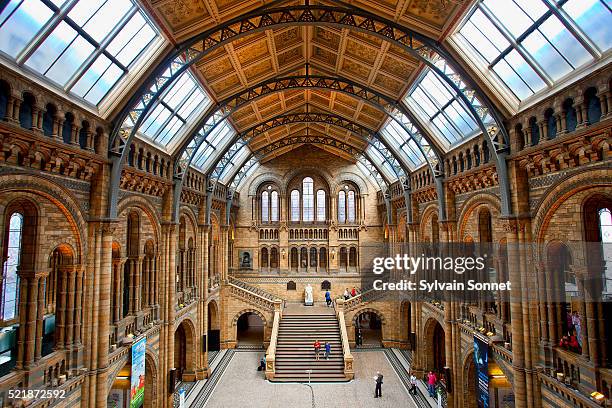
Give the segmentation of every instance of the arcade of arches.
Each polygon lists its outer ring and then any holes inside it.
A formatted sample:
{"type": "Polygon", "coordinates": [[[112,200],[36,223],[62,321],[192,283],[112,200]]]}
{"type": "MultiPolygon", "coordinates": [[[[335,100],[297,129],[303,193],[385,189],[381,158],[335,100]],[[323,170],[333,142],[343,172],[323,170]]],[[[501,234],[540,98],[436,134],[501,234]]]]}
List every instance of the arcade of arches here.
{"type": "Polygon", "coordinates": [[[596,407],[612,398],[612,263],[612,68],[612,13],[606,0],[531,0],[331,1],[292,2],[199,0],[175,2],[145,0],[65,1],[0,1],[0,245],[2,268],[0,299],[0,406],[22,406],[8,395],[10,389],[65,390],[63,399],[29,401],[27,406],[98,407],[130,398],[130,377],[137,369],[132,347],[144,337],[144,407],[173,408],[175,384],[196,383],[214,375],[208,360],[231,349],[254,349],[267,356],[264,376],[273,382],[282,376],[281,340],[300,331],[282,327],[288,316],[299,320],[306,291],[312,290],[314,302],[338,328],[340,379],[353,380],[361,353],[351,353],[357,348],[396,349],[419,378],[436,371],[446,407],[476,407],[479,375],[487,377],[490,407],[596,407]],[[363,276],[372,272],[372,258],[444,243],[486,244],[495,250],[488,275],[498,282],[513,281],[512,289],[468,302],[398,298],[364,287],[363,276]],[[327,290],[334,302],[323,310],[327,290]],[[482,370],[482,349],[489,364],[482,370]]]}

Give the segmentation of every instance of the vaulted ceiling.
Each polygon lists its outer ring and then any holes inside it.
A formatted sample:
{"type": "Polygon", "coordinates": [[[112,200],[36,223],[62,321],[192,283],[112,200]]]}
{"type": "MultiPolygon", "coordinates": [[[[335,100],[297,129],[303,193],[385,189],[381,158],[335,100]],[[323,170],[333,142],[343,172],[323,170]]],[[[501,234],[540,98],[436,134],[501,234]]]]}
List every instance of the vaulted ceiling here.
{"type": "MultiPolygon", "coordinates": [[[[414,57],[391,43],[358,31],[329,27],[297,26],[272,29],[237,39],[200,60],[194,70],[213,99],[219,101],[263,81],[276,77],[308,74],[344,77],[367,86],[396,100],[400,100],[419,70],[420,64],[414,57]]],[[[388,118],[384,113],[354,97],[328,90],[287,90],[251,102],[231,115],[230,121],[238,132],[277,115],[290,112],[330,112],[351,120],[373,130],[378,130],[388,118]]],[[[270,2],[264,1],[182,0],[149,0],[148,6],[176,44],[270,2]]],[[[402,1],[351,1],[347,3],[375,13],[437,39],[442,38],[447,28],[468,3],[456,0],[406,0],[402,1]]],[[[330,125],[314,124],[293,124],[275,128],[256,137],[249,145],[253,151],[292,135],[301,134],[322,134],[363,149],[368,144],[348,131],[330,125]]],[[[278,5],[298,5],[304,2],[283,2],[278,5]]],[[[273,154],[287,151],[295,147],[291,145],[273,154]]]]}

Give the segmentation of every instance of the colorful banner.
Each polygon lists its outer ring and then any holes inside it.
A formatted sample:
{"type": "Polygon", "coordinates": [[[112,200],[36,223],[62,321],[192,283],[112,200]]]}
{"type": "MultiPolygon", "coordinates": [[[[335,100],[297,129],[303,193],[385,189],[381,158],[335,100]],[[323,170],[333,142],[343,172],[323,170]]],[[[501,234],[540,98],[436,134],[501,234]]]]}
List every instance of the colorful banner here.
{"type": "Polygon", "coordinates": [[[477,385],[476,389],[477,397],[477,403],[479,408],[489,408],[489,386],[488,363],[488,344],[483,341],[479,338],[475,336],[474,339],[474,359],[476,370],[476,377],[477,385]]]}
{"type": "Polygon", "coordinates": [[[137,408],[143,405],[144,399],[145,373],[145,360],[146,338],[145,336],[132,345],[132,356],[130,396],[130,408],[137,408]]]}

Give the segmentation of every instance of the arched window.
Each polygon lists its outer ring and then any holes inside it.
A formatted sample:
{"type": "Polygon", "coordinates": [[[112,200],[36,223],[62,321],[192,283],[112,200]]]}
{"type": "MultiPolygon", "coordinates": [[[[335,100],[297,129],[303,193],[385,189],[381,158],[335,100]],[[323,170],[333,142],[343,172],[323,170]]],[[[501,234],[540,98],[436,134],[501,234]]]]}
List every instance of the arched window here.
{"type": "Polygon", "coordinates": [[[278,192],[276,191],[272,191],[271,196],[271,221],[276,223],[279,219],[278,202],[278,192]]]}
{"type": "Polygon", "coordinates": [[[314,221],[314,183],[311,177],[304,178],[302,183],[303,205],[303,221],[314,221]]]}
{"type": "Polygon", "coordinates": [[[351,247],[349,250],[349,266],[352,267],[356,267],[357,265],[357,251],[355,247],[351,247]]]}
{"type": "Polygon", "coordinates": [[[268,222],[269,220],[269,193],[266,191],[264,191],[261,196],[261,210],[262,222],[268,222]]]}
{"type": "Polygon", "coordinates": [[[347,203],[347,216],[348,222],[355,222],[356,217],[355,196],[355,192],[351,190],[351,191],[348,192],[347,203]]]}
{"type": "Polygon", "coordinates": [[[299,221],[300,217],[300,211],[299,198],[300,194],[298,190],[293,190],[291,193],[290,199],[291,205],[291,221],[299,221]]]}
{"type": "Polygon", "coordinates": [[[602,242],[603,258],[605,263],[604,268],[606,275],[606,291],[609,292],[611,288],[609,286],[612,282],[609,278],[612,274],[612,252],[611,248],[612,238],[612,212],[608,207],[599,209],[599,225],[601,244],[602,242]]]}
{"type": "Polygon", "coordinates": [[[290,252],[290,256],[291,268],[293,269],[297,269],[298,267],[298,252],[297,248],[293,247],[290,252]]]}
{"type": "Polygon", "coordinates": [[[316,268],[317,266],[317,250],[315,247],[311,247],[310,249],[310,253],[309,266],[313,268],[316,268]]]}
{"type": "Polygon", "coordinates": [[[347,250],[345,247],[341,247],[340,250],[340,268],[342,269],[346,269],[348,263],[347,260],[347,250]]]}
{"type": "Polygon", "coordinates": [[[319,267],[322,268],[326,268],[327,266],[327,252],[326,248],[321,248],[319,252],[319,267]]]}
{"type": "Polygon", "coordinates": [[[346,194],[344,191],[340,191],[338,195],[338,220],[341,224],[346,222],[346,194]]]}
{"type": "Polygon", "coordinates": [[[270,267],[273,268],[277,268],[279,267],[279,263],[278,250],[276,247],[273,247],[270,252],[270,267]]]}
{"type": "Polygon", "coordinates": [[[529,125],[531,140],[531,144],[532,146],[536,146],[539,142],[540,137],[538,123],[537,125],[537,120],[535,117],[531,117],[529,121],[529,125]]]}
{"type": "Polygon", "coordinates": [[[5,260],[3,271],[1,315],[2,320],[9,320],[14,319],[16,315],[18,287],[18,277],[17,273],[21,259],[21,252],[23,223],[24,219],[21,213],[15,212],[10,216],[8,229],[5,260]]]}
{"type": "Polygon", "coordinates": [[[547,125],[547,139],[551,140],[555,138],[557,133],[556,119],[554,113],[555,112],[551,109],[547,109],[545,113],[545,117],[547,125]]]}
{"type": "Polygon", "coordinates": [[[267,248],[263,248],[261,251],[261,267],[263,268],[267,268],[268,266],[269,261],[268,256],[268,250],[267,248]]]}
{"type": "Polygon", "coordinates": [[[566,127],[566,131],[571,132],[575,131],[577,124],[577,119],[576,110],[573,104],[573,99],[567,99],[563,104],[563,108],[565,112],[566,127]]]}
{"type": "Polygon", "coordinates": [[[308,252],[306,248],[304,247],[302,247],[300,251],[300,266],[301,268],[306,269],[308,265],[308,252]]]}
{"type": "Polygon", "coordinates": [[[590,87],[585,93],[585,102],[587,109],[587,119],[589,124],[593,124],[599,122],[601,118],[602,113],[601,109],[601,105],[598,97],[596,88],[590,87]]]}
{"type": "Polygon", "coordinates": [[[317,193],[317,221],[325,221],[326,217],[326,204],[325,200],[326,198],[326,194],[324,190],[318,190],[317,193]]]}

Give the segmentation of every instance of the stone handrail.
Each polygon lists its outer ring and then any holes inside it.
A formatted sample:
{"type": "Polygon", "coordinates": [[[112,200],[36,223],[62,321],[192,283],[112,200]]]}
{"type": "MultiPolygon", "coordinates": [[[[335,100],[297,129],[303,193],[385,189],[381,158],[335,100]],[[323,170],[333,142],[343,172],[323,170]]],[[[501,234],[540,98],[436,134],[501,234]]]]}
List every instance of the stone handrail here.
{"type": "Polygon", "coordinates": [[[270,341],[268,348],[266,352],[266,362],[265,375],[268,380],[273,379],[275,374],[275,357],[280,321],[282,318],[282,301],[278,299],[274,301],[274,315],[272,331],[270,341]]]}
{"type": "Polygon", "coordinates": [[[336,301],[343,300],[343,307],[345,312],[351,311],[355,309],[364,303],[371,301],[384,295],[385,291],[379,291],[372,289],[370,289],[355,296],[347,300],[339,299],[336,301]]]}
{"type": "Polygon", "coordinates": [[[335,307],[340,329],[341,336],[342,342],[344,365],[344,373],[347,379],[350,380],[354,378],[353,357],[351,353],[350,348],[346,326],[344,313],[345,309],[344,307],[345,303],[344,299],[338,299],[336,302],[336,307],[335,307]]]}
{"type": "Polygon", "coordinates": [[[235,295],[246,302],[270,311],[275,311],[275,307],[276,303],[282,304],[282,299],[270,299],[259,294],[251,291],[242,287],[229,282],[228,284],[231,294],[235,295]]]}
{"type": "Polygon", "coordinates": [[[249,284],[230,275],[228,278],[229,283],[256,294],[260,296],[269,299],[271,302],[279,298],[277,296],[264,290],[260,288],[249,284]]]}

